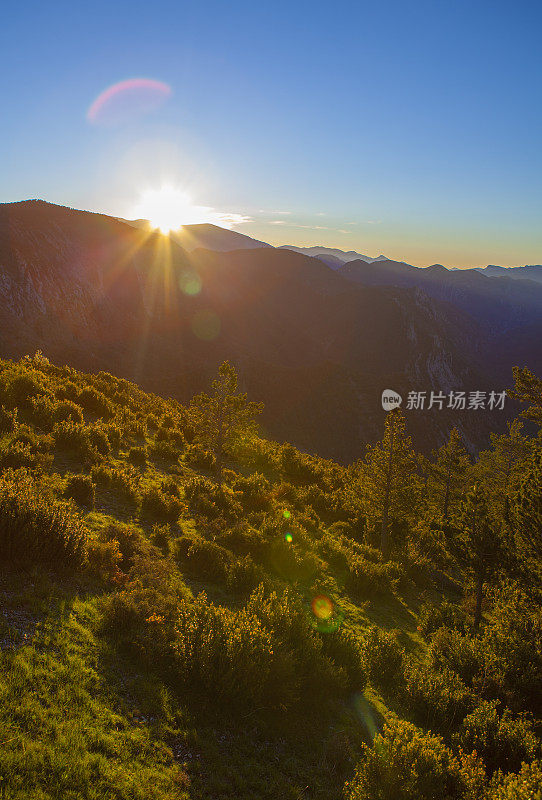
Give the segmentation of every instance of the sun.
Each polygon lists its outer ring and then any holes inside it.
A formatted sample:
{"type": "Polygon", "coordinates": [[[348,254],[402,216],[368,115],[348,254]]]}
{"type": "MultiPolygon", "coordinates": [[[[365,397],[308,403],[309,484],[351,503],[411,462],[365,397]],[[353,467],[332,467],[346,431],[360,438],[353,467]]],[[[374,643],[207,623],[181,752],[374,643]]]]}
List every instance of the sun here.
{"type": "Polygon", "coordinates": [[[138,202],[132,210],[131,214],[134,218],[147,219],[153,227],[159,229],[163,234],[178,230],[184,225],[209,222],[209,209],[195,205],[186,191],[172,186],[163,186],[157,189],[147,189],[141,195],[138,202]]]}
{"type": "Polygon", "coordinates": [[[153,227],[165,234],[179,230],[182,226],[197,224],[210,223],[226,228],[245,222],[248,218],[238,214],[220,212],[210,207],[196,205],[188,193],[182,188],[170,185],[164,185],[158,188],[149,188],[142,192],[137,203],[131,209],[129,217],[133,219],[147,219],[153,227]]]}

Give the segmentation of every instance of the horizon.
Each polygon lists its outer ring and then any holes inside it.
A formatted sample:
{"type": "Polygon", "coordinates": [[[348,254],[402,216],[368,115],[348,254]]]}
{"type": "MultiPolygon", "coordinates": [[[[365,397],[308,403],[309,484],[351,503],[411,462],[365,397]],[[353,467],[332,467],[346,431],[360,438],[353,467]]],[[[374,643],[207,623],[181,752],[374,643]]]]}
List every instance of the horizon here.
{"type": "MultiPolygon", "coordinates": [[[[319,248],[339,251],[343,253],[354,252],[361,257],[367,256],[373,259],[380,259],[384,256],[387,260],[396,260],[409,266],[414,266],[422,269],[434,266],[442,266],[448,270],[455,270],[482,269],[487,266],[495,266],[507,269],[521,268],[527,266],[541,266],[538,264],[522,264],[518,263],[510,265],[496,264],[475,265],[471,267],[458,267],[454,265],[447,265],[440,262],[434,262],[430,264],[418,265],[409,263],[403,259],[393,259],[383,252],[376,255],[369,253],[362,253],[352,248],[348,250],[330,245],[322,241],[317,244],[295,244],[291,242],[279,242],[275,244],[261,239],[263,244],[268,244],[276,248],[289,248],[312,249],[319,248]]],[[[135,222],[148,222],[152,225],[148,219],[139,217],[129,218],[120,217],[97,210],[81,208],[51,202],[42,198],[26,198],[21,200],[0,202],[0,206],[36,202],[40,202],[69,210],[106,216],[128,223],[135,222]]],[[[180,232],[182,228],[198,225],[209,225],[223,230],[241,234],[257,240],[256,236],[252,237],[244,231],[232,227],[228,228],[213,222],[203,221],[181,225],[176,229],[172,229],[167,233],[162,232],[163,235],[180,232]]],[[[157,226],[155,230],[160,230],[157,226]]]]}
{"type": "Polygon", "coordinates": [[[459,3],[447,8],[419,3],[406,7],[396,0],[381,9],[365,2],[332,15],[323,3],[312,5],[310,17],[299,8],[278,4],[264,11],[242,2],[198,8],[158,1],[151,17],[139,13],[137,4],[121,2],[112,9],[101,0],[90,10],[61,2],[46,10],[38,3],[9,8],[5,29],[11,33],[0,54],[4,71],[12,77],[4,92],[5,117],[0,137],[5,159],[1,200],[33,196],[47,197],[54,203],[124,217],[167,187],[185,197],[190,220],[213,221],[274,245],[325,246],[365,253],[380,253],[416,265],[441,263],[459,266],[536,264],[542,260],[540,224],[542,157],[539,146],[542,112],[535,101],[542,69],[536,34],[542,20],[542,11],[530,4],[459,3]],[[331,55],[326,43],[341,43],[331,55]]]}

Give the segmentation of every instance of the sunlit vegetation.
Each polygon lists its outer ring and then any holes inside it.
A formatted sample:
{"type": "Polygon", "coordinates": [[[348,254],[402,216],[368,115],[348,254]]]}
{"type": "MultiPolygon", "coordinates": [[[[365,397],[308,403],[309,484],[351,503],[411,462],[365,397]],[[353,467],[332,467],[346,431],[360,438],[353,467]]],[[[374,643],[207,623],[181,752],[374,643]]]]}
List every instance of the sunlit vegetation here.
{"type": "MultiPolygon", "coordinates": [[[[2,798],[165,798],[314,798],[321,800],[529,800],[540,796],[542,716],[542,516],[541,439],[516,421],[474,460],[455,429],[429,459],[414,452],[401,411],[389,412],[382,436],[349,468],[263,438],[257,427],[261,407],[242,394],[234,367],[224,364],[209,391],[186,405],[150,394],[108,373],[86,374],[52,364],[39,353],[18,362],[0,361],[0,792],[2,798]]],[[[525,370],[516,372],[516,394],[535,428],[542,420],[542,382],[525,370]]]]}

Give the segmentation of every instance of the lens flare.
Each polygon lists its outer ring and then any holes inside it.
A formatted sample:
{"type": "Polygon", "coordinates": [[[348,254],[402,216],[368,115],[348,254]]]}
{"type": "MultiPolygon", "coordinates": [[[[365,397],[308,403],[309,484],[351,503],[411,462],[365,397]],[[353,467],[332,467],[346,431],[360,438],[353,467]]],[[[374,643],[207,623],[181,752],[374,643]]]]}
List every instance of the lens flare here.
{"type": "Polygon", "coordinates": [[[284,510],[283,513],[283,517],[286,519],[290,519],[291,515],[290,511],[288,510],[284,510]]]}
{"type": "Polygon", "coordinates": [[[289,532],[284,535],[284,539],[287,543],[291,543],[293,541],[293,537],[291,533],[290,534],[289,532]]]}
{"type": "Polygon", "coordinates": [[[172,92],[171,87],[166,83],[156,80],[144,78],[136,78],[118,82],[101,92],[88,109],[87,114],[87,120],[93,125],[117,125],[154,110],[165,102],[172,92]]]}
{"type": "Polygon", "coordinates": [[[318,595],[312,600],[311,607],[314,615],[320,620],[328,620],[333,616],[334,606],[331,600],[324,595],[318,595]]]}
{"type": "Polygon", "coordinates": [[[344,611],[335,604],[330,598],[323,594],[319,594],[312,599],[311,608],[313,614],[312,623],[313,628],[320,633],[333,633],[339,628],[343,621],[345,616],[344,611]]]}
{"type": "Polygon", "coordinates": [[[195,336],[200,339],[206,341],[211,341],[217,338],[220,332],[221,325],[220,320],[216,313],[210,310],[202,310],[195,313],[191,322],[191,328],[195,336]]]}
{"type": "Polygon", "coordinates": [[[184,294],[191,296],[197,295],[201,291],[202,285],[200,277],[194,272],[183,272],[179,277],[179,287],[184,294]]]}

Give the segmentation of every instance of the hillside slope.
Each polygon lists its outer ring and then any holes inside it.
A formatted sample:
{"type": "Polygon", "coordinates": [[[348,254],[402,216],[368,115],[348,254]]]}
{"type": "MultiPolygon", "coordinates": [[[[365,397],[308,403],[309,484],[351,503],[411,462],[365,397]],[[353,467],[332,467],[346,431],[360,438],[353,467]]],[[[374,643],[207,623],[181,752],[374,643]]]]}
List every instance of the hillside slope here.
{"type": "MultiPolygon", "coordinates": [[[[356,458],[366,442],[374,438],[384,415],[379,401],[383,390],[391,387],[405,395],[410,390],[499,389],[483,362],[485,335],[476,319],[446,302],[437,303],[418,290],[357,286],[316,259],[284,250],[266,248],[221,253],[199,249],[189,253],[169,238],[130,226],[116,219],[36,202],[3,205],[0,211],[0,353],[17,357],[42,348],[51,358],[85,369],[104,369],[140,382],[145,388],[186,399],[203,387],[219,363],[228,358],[236,364],[245,387],[266,404],[265,426],[272,436],[347,462],[356,458]]],[[[432,412],[412,417],[413,436],[424,450],[442,440],[451,423],[459,425],[473,447],[485,441],[488,429],[499,425],[499,420],[474,420],[472,414],[432,412]]]]}

